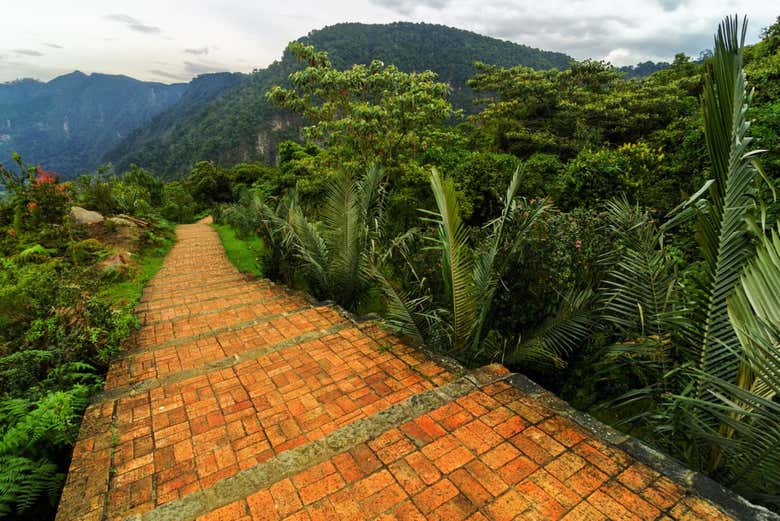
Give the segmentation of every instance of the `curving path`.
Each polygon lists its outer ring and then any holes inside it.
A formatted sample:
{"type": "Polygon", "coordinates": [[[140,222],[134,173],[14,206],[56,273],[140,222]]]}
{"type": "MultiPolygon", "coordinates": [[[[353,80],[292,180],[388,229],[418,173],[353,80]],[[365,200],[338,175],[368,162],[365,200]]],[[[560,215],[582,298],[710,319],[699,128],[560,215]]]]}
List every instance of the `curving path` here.
{"type": "Polygon", "coordinates": [[[62,520],[427,519],[564,519],[569,520],[636,519],[729,519],[756,512],[751,506],[626,437],[577,412],[525,378],[496,365],[469,372],[446,360],[429,358],[371,323],[358,323],[331,306],[314,305],[307,298],[266,281],[250,281],[235,270],[225,256],[216,232],[205,221],[177,227],[178,240],[158,274],[150,281],[136,310],[142,322],[134,347],[112,362],[104,390],[86,412],[56,519],[62,520]],[[683,486],[686,480],[709,486],[683,486]]]}

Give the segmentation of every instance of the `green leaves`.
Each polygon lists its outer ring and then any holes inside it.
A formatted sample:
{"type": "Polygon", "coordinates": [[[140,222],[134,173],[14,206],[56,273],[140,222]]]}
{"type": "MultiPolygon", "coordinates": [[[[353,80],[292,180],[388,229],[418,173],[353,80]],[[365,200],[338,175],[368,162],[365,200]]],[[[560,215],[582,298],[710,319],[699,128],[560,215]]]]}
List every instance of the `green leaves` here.
{"type": "Polygon", "coordinates": [[[746,29],[734,18],[726,18],[717,31],[714,57],[708,65],[701,105],[713,177],[677,211],[665,230],[690,217],[695,217],[699,250],[703,260],[696,276],[679,280],[663,240],[663,234],[640,210],[622,202],[609,204],[608,213],[611,229],[620,239],[621,248],[607,282],[606,317],[626,341],[607,350],[604,366],[613,371],[622,364],[632,366],[645,388],[629,391],[620,401],[638,411],[631,421],[647,421],[655,438],[688,459],[690,464],[715,475],[749,497],[776,505],[780,481],[780,406],[775,402],[780,385],[780,239],[775,231],[767,238],[758,227],[760,169],[755,160],[759,152],[751,150],[746,114],[750,100],[741,63],[746,29]],[[753,231],[760,233],[761,245],[756,252],[753,231]]]}
{"type": "MultiPolygon", "coordinates": [[[[471,338],[471,332],[475,327],[478,314],[478,304],[472,272],[473,260],[468,249],[468,232],[460,216],[454,184],[451,179],[443,179],[435,168],[431,175],[431,186],[438,209],[437,213],[429,212],[430,218],[437,226],[438,236],[430,239],[441,252],[441,272],[452,316],[452,328],[453,348],[457,351],[463,350],[471,338]]],[[[490,270],[490,266],[482,268],[490,270]]]]}
{"type": "Polygon", "coordinates": [[[447,98],[451,89],[445,84],[438,82],[434,72],[407,73],[376,60],[366,65],[358,64],[344,71],[335,69],[325,53],[315,51],[313,47],[291,43],[290,51],[309,64],[305,69],[291,73],[289,79],[291,88],[273,87],[266,96],[277,105],[302,115],[312,123],[303,130],[307,138],[323,146],[327,150],[316,160],[324,167],[357,172],[369,164],[375,163],[387,168],[393,168],[421,153],[426,148],[447,138],[447,133],[441,132],[440,124],[455,114],[447,98]]]}
{"type": "Polygon", "coordinates": [[[687,94],[674,79],[623,80],[620,73],[607,63],[587,60],[582,62],[572,62],[567,70],[552,70],[536,71],[528,67],[520,66],[506,68],[477,63],[477,73],[468,83],[474,90],[487,94],[481,101],[484,107],[481,113],[473,117],[487,132],[497,150],[511,152],[524,159],[535,153],[554,153],[564,158],[571,158],[581,151],[602,146],[606,143],[615,146],[637,141],[665,128],[694,110],[696,100],[687,94]]]}
{"type": "Polygon", "coordinates": [[[608,202],[606,218],[609,229],[617,239],[619,249],[613,253],[612,266],[605,282],[605,317],[617,330],[633,339],[667,336],[673,328],[677,279],[676,266],[664,245],[662,234],[650,219],[647,213],[623,199],[608,202]]]}
{"type": "Polygon", "coordinates": [[[749,97],[746,92],[745,77],[742,67],[742,53],[746,28],[744,23],[740,33],[737,19],[725,19],[719,28],[715,43],[715,56],[706,76],[702,104],[707,148],[711,160],[714,182],[710,187],[706,208],[697,215],[698,233],[697,238],[706,263],[709,288],[706,302],[699,303],[703,308],[698,316],[704,326],[701,332],[701,347],[693,346],[699,353],[699,365],[702,370],[727,381],[735,381],[739,361],[734,352],[738,344],[735,332],[728,321],[726,300],[735,286],[742,269],[752,252],[749,234],[744,221],[754,210],[755,181],[758,172],[753,163],[754,154],[749,151],[750,139],[747,135],[748,123],[745,118],[749,97]]]}
{"type": "Polygon", "coordinates": [[[22,513],[33,507],[43,493],[48,494],[51,504],[55,503],[64,478],[55,462],[59,459],[59,451],[73,443],[77,434],[81,415],[86,405],[90,390],[87,386],[76,385],[68,391],[60,391],[49,393],[35,403],[22,399],[7,399],[0,403],[0,516],[14,512],[22,513]]]}
{"type": "Polygon", "coordinates": [[[770,399],[780,393],[780,237],[777,231],[772,231],[770,236],[764,239],[754,258],[744,271],[734,294],[728,298],[728,314],[739,340],[746,358],[741,360],[740,377],[740,385],[770,399]]]}
{"type": "Polygon", "coordinates": [[[262,204],[262,212],[269,244],[277,256],[285,256],[286,252],[292,252],[291,261],[297,262],[305,274],[309,290],[321,298],[332,299],[349,309],[354,309],[362,303],[375,285],[371,268],[373,260],[379,253],[378,248],[383,231],[384,170],[371,166],[360,180],[356,180],[347,172],[329,178],[326,185],[326,194],[319,223],[307,217],[297,200],[297,192],[291,192],[275,210],[262,204]]]}
{"type": "MultiPolygon", "coordinates": [[[[496,288],[508,265],[508,259],[517,253],[525,238],[525,232],[549,207],[543,203],[528,209],[521,209],[515,197],[520,183],[520,171],[516,170],[507,190],[501,215],[487,225],[485,239],[475,243],[468,228],[462,220],[456,189],[452,178],[445,178],[434,168],[430,179],[431,187],[437,207],[436,211],[423,210],[424,221],[434,224],[434,232],[425,237],[431,249],[440,253],[441,295],[434,295],[424,280],[418,280],[414,293],[401,291],[383,277],[382,286],[388,298],[391,323],[403,331],[408,332],[434,349],[452,353],[463,359],[483,357],[489,350],[491,355],[500,349],[496,340],[500,335],[490,329],[496,288]],[[512,220],[516,220],[513,236],[505,236],[505,227],[512,220]]],[[[551,357],[557,356],[552,350],[547,350],[551,357]]]]}

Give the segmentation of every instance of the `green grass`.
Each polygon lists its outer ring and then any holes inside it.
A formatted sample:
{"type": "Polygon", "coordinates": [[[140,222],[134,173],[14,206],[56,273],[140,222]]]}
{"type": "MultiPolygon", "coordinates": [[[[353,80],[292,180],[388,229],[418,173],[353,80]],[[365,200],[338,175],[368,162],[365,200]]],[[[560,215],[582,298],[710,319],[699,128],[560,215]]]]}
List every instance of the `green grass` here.
{"type": "Polygon", "coordinates": [[[138,265],[138,269],[130,279],[123,281],[109,284],[99,292],[99,297],[112,304],[118,306],[133,307],[140,298],[145,284],[157,273],[174,242],[172,226],[165,229],[159,245],[145,248],[142,252],[133,259],[138,265]]]}
{"type": "Polygon", "coordinates": [[[263,276],[262,264],[261,260],[264,252],[264,243],[261,238],[254,236],[243,239],[238,237],[235,230],[228,225],[220,224],[212,224],[218,233],[228,258],[235,267],[242,273],[249,273],[259,277],[263,276]]]}

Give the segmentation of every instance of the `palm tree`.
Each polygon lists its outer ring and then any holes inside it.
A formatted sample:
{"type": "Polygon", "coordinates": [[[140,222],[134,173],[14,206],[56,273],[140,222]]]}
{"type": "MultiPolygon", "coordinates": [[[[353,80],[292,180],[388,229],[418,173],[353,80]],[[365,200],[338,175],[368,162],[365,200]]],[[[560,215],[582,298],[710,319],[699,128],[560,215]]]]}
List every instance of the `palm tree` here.
{"type": "Polygon", "coordinates": [[[718,421],[716,428],[700,414],[691,414],[690,418],[697,435],[717,448],[713,453],[713,466],[724,479],[737,490],[776,507],[780,505],[780,407],[776,399],[780,390],[780,237],[774,230],[769,237],[764,238],[754,258],[743,271],[736,289],[727,299],[729,323],[738,339],[740,349],[735,355],[739,362],[734,380],[726,380],[699,368],[696,373],[707,391],[698,397],[679,397],[682,402],[690,405],[694,411],[703,411],[718,421]]]}
{"type": "Polygon", "coordinates": [[[560,365],[563,355],[588,334],[586,307],[590,293],[574,294],[564,301],[559,314],[552,318],[526,340],[519,335],[511,340],[492,328],[493,301],[502,278],[506,276],[510,260],[519,255],[527,241],[528,231],[549,208],[548,203],[526,204],[516,198],[521,176],[520,171],[516,171],[507,189],[501,214],[485,226],[483,240],[475,241],[462,219],[454,182],[433,169],[430,181],[437,209],[433,211],[423,210],[425,222],[433,225],[433,232],[425,236],[429,248],[440,255],[439,277],[443,291],[441,295],[432,294],[428,281],[417,277],[413,264],[404,256],[409,270],[412,290],[404,291],[377,271],[377,276],[385,292],[387,305],[386,320],[404,333],[434,349],[450,353],[462,359],[470,360],[498,355],[511,357],[513,361],[541,364],[560,365]]]}
{"type": "Polygon", "coordinates": [[[272,248],[290,252],[303,274],[309,289],[319,298],[332,299],[349,309],[355,309],[366,300],[374,285],[369,268],[373,257],[378,254],[383,227],[384,173],[380,168],[370,167],[362,178],[355,180],[347,172],[335,176],[329,181],[319,221],[312,221],[305,215],[298,201],[296,190],[289,193],[275,209],[265,204],[262,211],[266,230],[272,248]]]}
{"type": "MultiPolygon", "coordinates": [[[[759,152],[750,150],[749,122],[744,118],[751,98],[747,91],[742,62],[746,26],[735,17],[724,20],[716,33],[714,58],[708,66],[702,99],[706,142],[714,176],[678,210],[665,229],[687,218],[695,218],[696,237],[703,261],[697,287],[684,293],[693,297],[685,302],[679,279],[665,259],[662,232],[639,222],[636,226],[621,232],[625,238],[647,226],[646,238],[624,252],[607,282],[608,303],[604,314],[623,333],[638,331],[641,338],[654,337],[655,354],[667,346],[681,349],[682,357],[676,367],[658,374],[659,382],[651,382],[646,390],[662,385],[667,390],[673,380],[678,391],[666,395],[665,401],[639,417],[653,424],[655,438],[665,441],[691,464],[718,476],[748,496],[777,505],[780,482],[780,406],[775,402],[780,383],[780,242],[774,232],[768,239],[756,221],[760,214],[758,186],[763,174],[756,158],[759,152]],[[635,306],[638,318],[631,318],[630,308],[635,306]],[[762,246],[755,252],[756,237],[762,246]]],[[[653,393],[629,392],[626,401],[653,393]]],[[[637,356],[636,346],[630,346],[631,356],[637,356]]]]}

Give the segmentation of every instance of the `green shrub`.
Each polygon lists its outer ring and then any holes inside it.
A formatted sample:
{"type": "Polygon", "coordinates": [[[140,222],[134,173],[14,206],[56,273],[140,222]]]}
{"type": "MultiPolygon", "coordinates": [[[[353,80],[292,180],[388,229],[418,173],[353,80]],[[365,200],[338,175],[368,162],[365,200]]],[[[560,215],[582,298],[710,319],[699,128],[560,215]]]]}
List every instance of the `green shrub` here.
{"type": "Polygon", "coordinates": [[[50,259],[53,252],[55,251],[45,248],[39,244],[34,245],[26,248],[16,255],[17,260],[22,263],[40,263],[50,259]]]}
{"type": "Polygon", "coordinates": [[[97,262],[107,254],[105,247],[96,239],[90,238],[69,245],[68,249],[68,253],[74,264],[81,266],[91,265],[97,262]]]}

